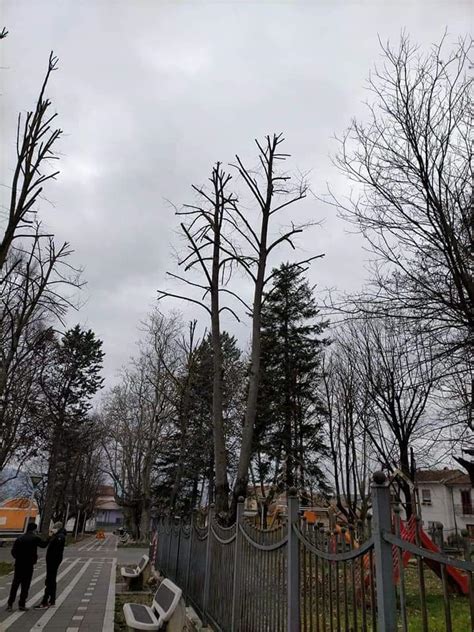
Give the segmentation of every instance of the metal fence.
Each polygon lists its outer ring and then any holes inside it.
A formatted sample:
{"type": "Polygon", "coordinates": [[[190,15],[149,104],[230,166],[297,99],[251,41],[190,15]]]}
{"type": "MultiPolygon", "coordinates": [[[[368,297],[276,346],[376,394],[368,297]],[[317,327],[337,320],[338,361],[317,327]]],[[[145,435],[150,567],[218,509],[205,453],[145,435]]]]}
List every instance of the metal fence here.
{"type": "Polygon", "coordinates": [[[156,525],[157,546],[152,549],[155,568],[176,582],[203,619],[216,630],[236,632],[340,632],[409,632],[412,624],[422,632],[474,630],[474,564],[468,559],[449,557],[438,550],[422,529],[419,518],[404,523],[397,508],[392,511],[389,488],[383,473],[376,473],[372,487],[373,524],[363,529],[361,525],[329,531],[317,525],[309,524],[300,516],[298,499],[295,494],[289,494],[287,523],[273,529],[263,530],[255,527],[244,517],[244,502],[239,503],[236,523],[229,528],[219,525],[211,510],[206,526],[199,526],[193,517],[187,525],[180,519],[163,518],[156,525]],[[434,628],[429,616],[433,588],[426,580],[429,567],[439,575],[439,598],[436,605],[437,622],[434,628]],[[466,613],[466,628],[453,627],[453,599],[466,613]]]}

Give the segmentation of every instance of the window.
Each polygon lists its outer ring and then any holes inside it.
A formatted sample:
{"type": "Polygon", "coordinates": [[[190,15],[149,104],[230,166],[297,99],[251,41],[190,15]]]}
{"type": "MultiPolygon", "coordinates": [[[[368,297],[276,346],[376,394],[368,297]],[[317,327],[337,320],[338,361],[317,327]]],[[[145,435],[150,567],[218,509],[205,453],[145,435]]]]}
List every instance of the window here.
{"type": "Polygon", "coordinates": [[[462,490],[461,493],[462,515],[469,515],[473,514],[473,510],[471,496],[471,490],[462,490]]]}
{"type": "Polygon", "coordinates": [[[431,505],[431,490],[429,489],[423,489],[421,490],[422,496],[422,504],[427,505],[431,505]]]}

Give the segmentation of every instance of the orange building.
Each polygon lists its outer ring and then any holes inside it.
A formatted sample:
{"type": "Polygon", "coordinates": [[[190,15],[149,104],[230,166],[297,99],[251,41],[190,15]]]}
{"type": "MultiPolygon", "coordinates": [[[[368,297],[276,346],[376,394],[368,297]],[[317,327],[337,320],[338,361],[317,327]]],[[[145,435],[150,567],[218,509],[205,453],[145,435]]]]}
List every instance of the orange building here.
{"type": "Polygon", "coordinates": [[[35,502],[27,498],[13,498],[7,500],[0,504],[0,537],[23,532],[27,521],[36,521],[38,514],[38,508],[35,502]]]}

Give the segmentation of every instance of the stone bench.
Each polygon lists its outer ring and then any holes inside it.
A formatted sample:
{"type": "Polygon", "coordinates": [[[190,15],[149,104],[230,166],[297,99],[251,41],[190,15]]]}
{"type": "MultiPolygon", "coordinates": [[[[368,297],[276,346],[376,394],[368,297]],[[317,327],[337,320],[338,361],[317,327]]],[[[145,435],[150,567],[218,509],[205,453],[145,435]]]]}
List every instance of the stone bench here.
{"type": "Polygon", "coordinates": [[[134,568],[121,567],[120,572],[122,577],[127,585],[128,590],[139,590],[143,588],[143,578],[145,569],[149,561],[149,557],[146,554],[142,556],[138,565],[134,568]]]}
{"type": "Polygon", "coordinates": [[[171,618],[177,607],[182,595],[181,589],[168,579],[163,579],[154,595],[151,607],[141,604],[128,603],[123,606],[123,612],[126,623],[129,629],[133,631],[145,630],[148,631],[156,631],[164,628],[164,626],[171,618]]]}

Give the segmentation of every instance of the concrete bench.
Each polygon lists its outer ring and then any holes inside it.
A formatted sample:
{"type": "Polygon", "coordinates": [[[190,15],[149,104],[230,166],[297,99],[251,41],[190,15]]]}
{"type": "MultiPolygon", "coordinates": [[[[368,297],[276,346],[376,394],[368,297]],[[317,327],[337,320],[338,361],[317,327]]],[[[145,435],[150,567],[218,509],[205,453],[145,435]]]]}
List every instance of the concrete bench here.
{"type": "Polygon", "coordinates": [[[168,579],[163,579],[154,595],[151,607],[141,604],[128,603],[123,606],[123,612],[126,623],[129,629],[133,631],[145,630],[148,631],[156,631],[164,628],[164,624],[168,622],[172,616],[181,598],[182,594],[181,589],[168,579]]]}
{"type": "Polygon", "coordinates": [[[143,577],[144,571],[149,561],[149,556],[144,554],[141,559],[137,566],[134,568],[121,567],[120,571],[122,577],[130,590],[135,590],[143,588],[143,577]]]}

